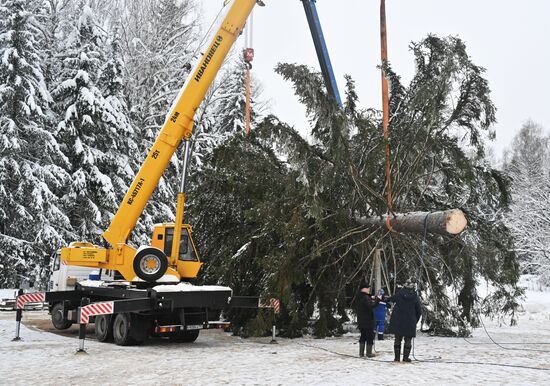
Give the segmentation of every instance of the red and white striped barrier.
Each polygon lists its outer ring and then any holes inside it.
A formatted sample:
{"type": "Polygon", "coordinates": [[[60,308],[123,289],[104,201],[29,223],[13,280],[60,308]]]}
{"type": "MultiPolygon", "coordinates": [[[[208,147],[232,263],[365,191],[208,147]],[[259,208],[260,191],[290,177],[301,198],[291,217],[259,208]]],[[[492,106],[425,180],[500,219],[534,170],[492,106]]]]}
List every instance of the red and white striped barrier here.
{"type": "Polygon", "coordinates": [[[269,308],[273,308],[274,312],[278,314],[280,311],[280,301],[277,299],[272,298],[267,301],[267,302],[262,304],[260,307],[269,308]]]}
{"type": "Polygon", "coordinates": [[[79,324],[89,324],[89,317],[92,316],[102,315],[113,314],[114,310],[114,302],[105,302],[101,303],[96,303],[85,306],[80,308],[80,317],[79,324]]]}
{"type": "Polygon", "coordinates": [[[39,302],[44,302],[45,300],[45,293],[29,293],[31,294],[26,294],[20,295],[17,297],[16,304],[16,309],[21,310],[23,310],[26,303],[39,302]]]}

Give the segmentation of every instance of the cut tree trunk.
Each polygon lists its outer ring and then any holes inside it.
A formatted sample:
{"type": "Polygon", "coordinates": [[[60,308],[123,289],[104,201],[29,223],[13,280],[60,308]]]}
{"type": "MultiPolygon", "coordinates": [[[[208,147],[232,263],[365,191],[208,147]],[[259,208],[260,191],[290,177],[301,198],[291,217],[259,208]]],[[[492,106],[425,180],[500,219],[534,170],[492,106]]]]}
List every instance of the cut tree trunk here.
{"type": "MultiPolygon", "coordinates": [[[[403,233],[429,233],[445,235],[455,235],[460,233],[467,227],[467,221],[463,212],[457,208],[452,210],[433,212],[414,212],[402,214],[390,215],[392,231],[403,233]]],[[[387,228],[387,215],[380,217],[360,217],[356,219],[360,224],[387,228]]]]}

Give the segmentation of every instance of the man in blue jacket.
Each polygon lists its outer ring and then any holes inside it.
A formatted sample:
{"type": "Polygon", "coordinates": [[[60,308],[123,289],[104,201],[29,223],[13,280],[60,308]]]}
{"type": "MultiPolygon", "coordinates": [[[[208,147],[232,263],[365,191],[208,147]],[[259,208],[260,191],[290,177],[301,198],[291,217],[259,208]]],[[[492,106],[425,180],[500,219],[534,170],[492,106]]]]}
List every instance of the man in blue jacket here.
{"type": "Polygon", "coordinates": [[[395,337],[394,348],[395,357],[394,361],[400,361],[401,347],[401,343],[404,338],[403,357],[403,362],[412,362],[409,357],[412,346],[412,340],[416,335],[416,326],[421,316],[421,308],[419,299],[415,291],[415,286],[413,281],[409,279],[399,291],[393,296],[385,300],[395,303],[391,316],[389,330],[394,333],[395,337]]]}

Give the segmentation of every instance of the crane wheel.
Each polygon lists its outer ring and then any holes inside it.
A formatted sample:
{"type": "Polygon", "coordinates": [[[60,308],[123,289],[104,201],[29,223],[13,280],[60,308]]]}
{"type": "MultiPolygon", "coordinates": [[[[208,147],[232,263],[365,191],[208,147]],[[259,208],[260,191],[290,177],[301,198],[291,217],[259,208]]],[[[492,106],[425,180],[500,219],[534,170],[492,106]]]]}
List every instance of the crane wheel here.
{"type": "Polygon", "coordinates": [[[57,303],[52,307],[51,314],[51,318],[53,326],[58,330],[65,330],[71,327],[72,323],[71,322],[66,320],[63,315],[63,304],[61,303],[57,303]]]}
{"type": "Polygon", "coordinates": [[[164,252],[156,248],[150,247],[141,250],[137,253],[134,259],[133,266],[136,275],[143,280],[149,282],[154,282],[161,278],[165,274],[168,267],[168,260],[164,252]]]}
{"type": "Polygon", "coordinates": [[[99,315],[95,317],[95,335],[98,341],[103,342],[109,342],[113,340],[113,327],[111,315],[99,315]]]}

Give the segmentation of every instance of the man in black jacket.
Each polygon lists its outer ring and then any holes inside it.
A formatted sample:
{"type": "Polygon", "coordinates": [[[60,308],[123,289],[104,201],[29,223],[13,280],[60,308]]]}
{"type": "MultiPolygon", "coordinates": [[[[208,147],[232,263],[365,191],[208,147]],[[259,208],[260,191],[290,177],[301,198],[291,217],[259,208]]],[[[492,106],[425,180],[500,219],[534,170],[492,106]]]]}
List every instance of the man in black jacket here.
{"type": "Polygon", "coordinates": [[[359,356],[362,357],[365,355],[365,342],[366,344],[368,358],[374,357],[373,350],[375,318],[374,317],[374,310],[380,299],[373,300],[371,294],[371,286],[365,283],[361,285],[356,301],[358,326],[361,334],[359,344],[359,356]]]}
{"type": "Polygon", "coordinates": [[[392,297],[386,299],[386,301],[395,303],[391,317],[389,329],[395,336],[394,349],[395,357],[394,361],[400,361],[401,345],[402,340],[404,339],[403,362],[412,362],[409,357],[412,346],[411,342],[412,338],[416,336],[416,327],[421,315],[421,308],[419,299],[415,292],[413,281],[409,279],[399,291],[392,297]]]}

